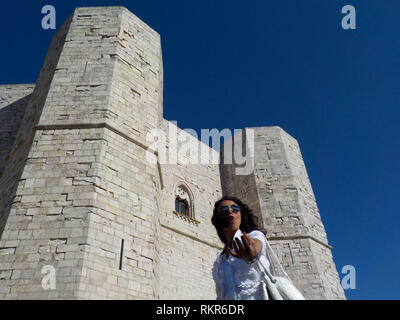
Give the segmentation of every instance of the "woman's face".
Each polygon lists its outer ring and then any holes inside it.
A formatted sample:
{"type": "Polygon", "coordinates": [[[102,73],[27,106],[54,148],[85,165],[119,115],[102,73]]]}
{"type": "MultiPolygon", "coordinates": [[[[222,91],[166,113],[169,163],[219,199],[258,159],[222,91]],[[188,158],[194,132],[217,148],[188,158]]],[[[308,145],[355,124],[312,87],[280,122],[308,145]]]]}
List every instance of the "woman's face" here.
{"type": "Polygon", "coordinates": [[[241,213],[240,211],[236,212],[230,207],[233,205],[239,206],[233,201],[229,200],[225,200],[220,203],[219,208],[219,209],[223,206],[228,206],[228,211],[224,212],[219,212],[219,214],[228,220],[228,221],[226,225],[223,229],[225,231],[236,231],[240,228],[241,222],[241,213]]]}

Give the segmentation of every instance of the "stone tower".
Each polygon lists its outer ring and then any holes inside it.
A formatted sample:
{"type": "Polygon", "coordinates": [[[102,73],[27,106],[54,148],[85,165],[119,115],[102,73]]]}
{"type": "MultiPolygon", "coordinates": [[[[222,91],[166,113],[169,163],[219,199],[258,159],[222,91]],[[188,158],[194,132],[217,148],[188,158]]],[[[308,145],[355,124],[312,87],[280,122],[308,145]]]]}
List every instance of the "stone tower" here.
{"type": "Polygon", "coordinates": [[[278,127],[246,128],[245,133],[254,132],[254,169],[250,174],[239,176],[234,174],[235,166],[195,160],[219,157],[219,153],[163,118],[163,74],[160,35],[123,7],[76,8],[53,38],[36,83],[27,85],[4,85],[0,87],[0,299],[215,299],[215,289],[210,270],[217,254],[222,246],[210,221],[214,202],[225,192],[241,197],[252,206],[269,232],[268,236],[289,274],[307,297],[313,299],[345,299],[297,142],[278,127]],[[165,139],[161,141],[169,154],[184,143],[197,151],[184,157],[185,161],[165,162],[159,150],[151,149],[148,136],[157,129],[165,139]],[[185,213],[180,212],[179,203],[186,205],[185,213]]]}
{"type": "MultiPolygon", "coordinates": [[[[254,161],[254,167],[251,173],[247,175],[238,175],[234,173],[238,165],[222,165],[222,183],[224,193],[234,195],[245,201],[257,215],[263,226],[267,231],[267,238],[280,259],[283,266],[292,279],[296,286],[302,288],[304,295],[310,299],[341,299],[345,298],[331,253],[332,248],[328,243],[327,237],[319,213],[316,202],[297,141],[279,127],[260,127],[256,128],[246,128],[243,137],[239,137],[249,153],[249,146],[253,147],[254,161]]],[[[233,140],[239,136],[235,134],[233,140]]],[[[221,152],[222,158],[225,153],[221,152]]]]}

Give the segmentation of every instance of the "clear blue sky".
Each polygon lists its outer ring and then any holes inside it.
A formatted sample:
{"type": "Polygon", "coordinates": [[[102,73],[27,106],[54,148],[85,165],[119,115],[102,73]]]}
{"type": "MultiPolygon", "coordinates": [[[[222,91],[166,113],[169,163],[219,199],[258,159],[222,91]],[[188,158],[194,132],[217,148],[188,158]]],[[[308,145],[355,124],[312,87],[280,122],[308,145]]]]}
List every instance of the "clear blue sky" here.
{"type": "Polygon", "coordinates": [[[35,82],[54,31],[41,29],[41,7],[50,3],[56,7],[58,29],[76,6],[123,5],[161,34],[165,77],[164,96],[164,118],[177,121],[180,128],[192,128],[200,132],[201,128],[240,128],[252,126],[280,126],[299,141],[329,241],[333,248],[334,259],[339,273],[344,265],[353,265],[356,269],[356,290],[345,290],[348,299],[400,299],[400,256],[398,246],[400,242],[399,192],[400,174],[399,124],[400,118],[400,1],[396,0],[289,0],[269,1],[157,1],[153,0],[133,1],[2,1],[0,15],[0,29],[2,45],[0,52],[0,84],[35,82]],[[357,30],[346,30],[341,29],[341,8],[347,4],[355,5],[357,17],[357,30]]]}

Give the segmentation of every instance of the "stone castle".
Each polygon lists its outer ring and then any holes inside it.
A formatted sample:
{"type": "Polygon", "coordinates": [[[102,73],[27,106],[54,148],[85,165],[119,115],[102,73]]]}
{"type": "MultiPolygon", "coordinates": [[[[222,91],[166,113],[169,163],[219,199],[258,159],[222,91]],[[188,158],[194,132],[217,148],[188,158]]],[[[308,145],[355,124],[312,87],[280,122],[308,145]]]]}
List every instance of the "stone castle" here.
{"type": "Polygon", "coordinates": [[[53,38],[36,84],[0,85],[0,299],[216,299],[215,287],[211,272],[216,256],[222,245],[210,221],[215,201],[227,194],[239,197],[253,209],[262,225],[268,232],[267,236],[287,272],[307,299],[345,299],[324,228],[297,141],[278,127],[245,128],[241,134],[246,150],[252,149],[252,170],[246,174],[236,174],[240,166],[223,162],[226,140],[219,153],[163,118],[163,68],[160,35],[123,7],[89,7],[75,9],[53,38]],[[165,147],[171,151],[177,143],[167,132],[175,130],[179,141],[188,141],[193,146],[201,146],[201,155],[221,158],[217,163],[187,161],[170,164],[160,161],[159,151],[149,148],[148,135],[154,128],[166,133],[165,147]],[[49,267],[53,269],[54,285],[49,288],[43,284],[49,267]],[[156,160],[149,162],[149,154],[156,160]]]}

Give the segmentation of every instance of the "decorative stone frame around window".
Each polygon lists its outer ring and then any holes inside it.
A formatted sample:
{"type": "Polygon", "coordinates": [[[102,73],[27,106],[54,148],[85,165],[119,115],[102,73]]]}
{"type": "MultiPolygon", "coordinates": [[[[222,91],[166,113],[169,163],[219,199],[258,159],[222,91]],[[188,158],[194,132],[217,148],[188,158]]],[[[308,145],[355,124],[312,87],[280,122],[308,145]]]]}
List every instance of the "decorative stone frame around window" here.
{"type": "Polygon", "coordinates": [[[194,203],[193,194],[189,188],[181,182],[176,187],[174,193],[175,199],[174,210],[174,214],[190,222],[197,224],[200,222],[195,219],[194,203]]]}

